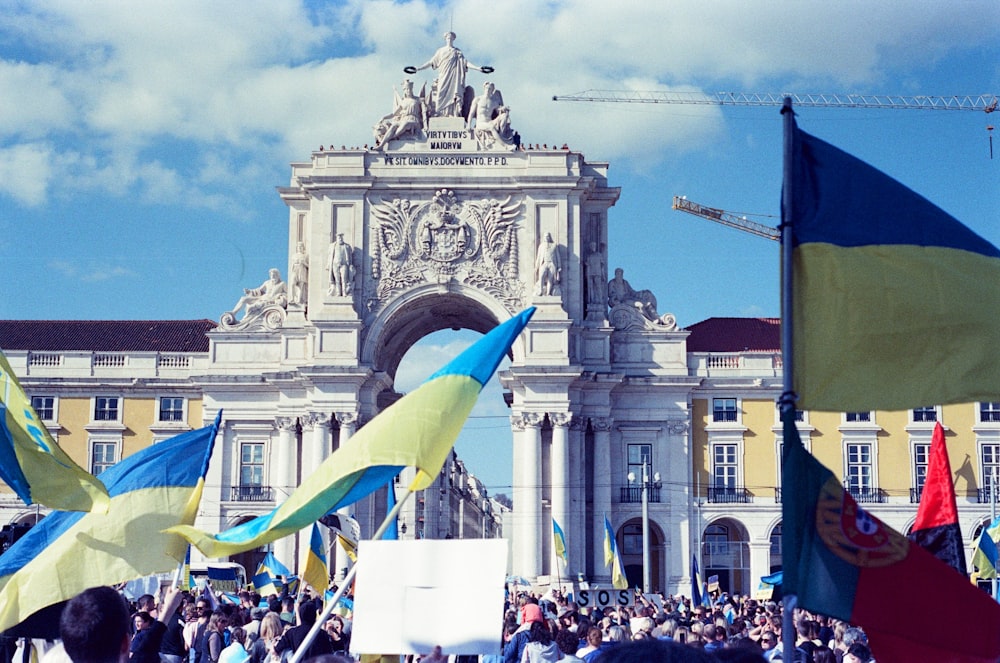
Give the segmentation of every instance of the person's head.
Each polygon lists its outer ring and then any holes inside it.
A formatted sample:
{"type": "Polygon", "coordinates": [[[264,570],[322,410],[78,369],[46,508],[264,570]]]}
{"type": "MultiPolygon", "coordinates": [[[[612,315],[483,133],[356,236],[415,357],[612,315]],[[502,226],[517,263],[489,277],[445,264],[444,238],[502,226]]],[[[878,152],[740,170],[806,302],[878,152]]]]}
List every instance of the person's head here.
{"type": "Polygon", "coordinates": [[[136,599],[136,606],[138,611],[144,611],[152,614],[156,609],[156,600],[154,596],[150,594],[145,594],[136,599]]]}
{"type": "Polygon", "coordinates": [[[825,646],[820,646],[813,650],[813,663],[836,663],[836,656],[832,650],[825,646]]]}
{"type": "Polygon", "coordinates": [[[266,640],[280,637],[284,629],[284,625],[280,618],[279,614],[275,612],[268,612],[262,619],[259,633],[260,637],[266,640]]]}
{"type": "Polygon", "coordinates": [[[540,606],[534,603],[527,603],[522,608],[522,621],[525,623],[532,623],[544,621],[544,617],[540,606]]]}
{"type": "Polygon", "coordinates": [[[590,628],[587,634],[587,645],[594,647],[598,647],[601,645],[603,638],[603,631],[598,627],[595,626],[590,628]]]}
{"type": "Polygon", "coordinates": [[[619,625],[613,625],[608,628],[608,641],[620,643],[628,641],[630,638],[628,631],[623,627],[619,625]]]}
{"type": "Polygon", "coordinates": [[[867,644],[867,637],[863,630],[857,627],[848,627],[843,634],[842,642],[846,650],[852,645],[856,643],[867,644]]]}
{"type": "Polygon", "coordinates": [[[761,647],[766,651],[773,649],[777,643],[777,637],[772,631],[766,631],[761,634],[760,641],[761,647]]]}
{"type": "Polygon", "coordinates": [[[552,635],[546,623],[544,621],[540,622],[532,622],[529,631],[529,642],[536,642],[544,646],[549,645],[552,641],[552,635]]]}
{"type": "Polygon", "coordinates": [[[134,628],[137,631],[143,630],[150,627],[155,620],[147,611],[139,611],[133,616],[134,628]]]}
{"type": "Polygon", "coordinates": [[[60,618],[60,635],[67,653],[74,663],[118,663],[127,658],[129,647],[129,609],[124,599],[116,590],[103,586],[85,590],[68,602],[60,618]]]}
{"type": "Polygon", "coordinates": [[[843,663],[868,663],[871,659],[871,652],[867,646],[867,645],[861,642],[855,642],[849,646],[843,658],[843,663]]]}
{"type": "Polygon", "coordinates": [[[714,641],[716,637],[717,628],[715,624],[709,623],[704,626],[702,632],[702,637],[707,641],[714,641]]]}
{"type": "Polygon", "coordinates": [[[221,632],[227,628],[228,624],[228,619],[222,612],[213,612],[210,618],[207,626],[208,630],[221,632]]]}
{"type": "Polygon", "coordinates": [[[579,641],[575,633],[564,629],[555,632],[555,643],[562,653],[570,655],[574,655],[579,648],[579,641]]]}
{"type": "Polygon", "coordinates": [[[299,603],[297,613],[300,625],[312,626],[316,622],[317,611],[316,604],[311,601],[304,601],[299,603]]]}

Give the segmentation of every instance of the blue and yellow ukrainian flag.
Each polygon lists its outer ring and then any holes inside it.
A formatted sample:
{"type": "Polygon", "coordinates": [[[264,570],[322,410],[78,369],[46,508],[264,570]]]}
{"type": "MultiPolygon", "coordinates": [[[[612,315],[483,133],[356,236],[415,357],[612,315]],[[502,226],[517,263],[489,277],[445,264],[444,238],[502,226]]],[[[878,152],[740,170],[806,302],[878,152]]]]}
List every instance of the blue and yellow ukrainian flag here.
{"type": "Polygon", "coordinates": [[[37,504],[64,511],[107,512],[110,500],[107,490],[102,482],[76,464],[53,439],[33,408],[5,356],[0,352],[0,478],[27,504],[37,504]]]}
{"type": "Polygon", "coordinates": [[[553,538],[556,555],[563,560],[564,565],[568,563],[568,554],[564,532],[554,517],[552,520],[553,528],[553,538]]]}
{"type": "Polygon", "coordinates": [[[409,490],[423,490],[435,480],[480,392],[533,314],[533,306],[493,329],[416,389],[377,416],[331,455],[280,505],[269,513],[217,534],[202,531],[190,526],[175,527],[169,530],[184,537],[208,557],[218,558],[253,549],[309,526],[329,512],[354,503],[385,485],[404,468],[412,466],[418,470],[409,490]]]}
{"type": "Polygon", "coordinates": [[[991,579],[997,576],[998,551],[997,542],[1000,538],[1000,516],[982,530],[971,563],[978,568],[978,577],[982,579],[991,579]]]}
{"type": "Polygon", "coordinates": [[[42,608],[71,598],[87,588],[99,585],[113,585],[144,576],[176,570],[185,557],[188,546],[186,540],[163,531],[179,523],[192,523],[197,513],[204,485],[204,478],[221,418],[221,411],[211,426],[179,435],[141,450],[107,469],[101,474],[110,496],[110,508],[106,514],[58,511],[51,513],[32,528],[0,557],[0,631],[8,629],[42,608]]]}
{"type": "Polygon", "coordinates": [[[310,542],[303,565],[302,579],[318,593],[323,593],[329,585],[329,571],[324,541],[318,526],[315,522],[312,527],[310,542]]]}
{"type": "Polygon", "coordinates": [[[628,582],[624,571],[624,567],[613,530],[605,513],[604,555],[606,566],[611,566],[612,585],[616,589],[628,589],[628,582]]]}
{"type": "Polygon", "coordinates": [[[783,212],[793,235],[792,301],[794,384],[799,409],[836,411],[899,410],[937,404],[1000,400],[1000,354],[995,351],[1000,345],[1000,251],[940,208],[870,165],[796,128],[793,133],[790,189],[791,209],[783,212]]]}
{"type": "Polygon", "coordinates": [[[254,575],[266,572],[272,577],[282,576],[287,579],[292,573],[286,566],[277,559],[273,552],[269,551],[259,564],[254,575]]]}
{"type": "Polygon", "coordinates": [[[253,577],[251,581],[256,592],[263,597],[268,597],[272,595],[276,595],[280,593],[271,574],[265,571],[258,571],[253,577]]]}

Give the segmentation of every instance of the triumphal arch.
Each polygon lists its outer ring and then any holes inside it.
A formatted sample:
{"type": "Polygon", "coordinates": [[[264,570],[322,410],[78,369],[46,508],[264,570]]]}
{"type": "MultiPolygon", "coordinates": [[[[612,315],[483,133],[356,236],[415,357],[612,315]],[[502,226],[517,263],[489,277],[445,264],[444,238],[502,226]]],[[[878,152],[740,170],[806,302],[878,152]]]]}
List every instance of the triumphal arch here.
{"type": "MultiPolygon", "coordinates": [[[[292,166],[291,182],[278,190],[289,209],[287,269],[272,272],[260,287],[247,289],[211,334],[210,369],[204,379],[206,410],[225,408],[224,461],[212,464],[217,485],[233,485],[242,441],[258,439],[267,441],[270,479],[278,502],[322,459],[397,397],[392,384],[401,357],[420,338],[436,330],[466,328],[483,332],[527,306],[538,307],[533,320],[513,350],[511,367],[500,377],[509,397],[514,460],[512,517],[505,534],[512,542],[512,572],[530,579],[581,574],[596,580],[608,578],[602,553],[605,516],[618,528],[640,516],[637,500],[625,499],[629,472],[647,461],[650,479],[658,477],[652,560],[658,586],[670,586],[686,575],[691,552],[687,490],[690,485],[689,395],[694,384],[686,369],[685,333],[668,314],[660,314],[652,291],[633,289],[620,268],[609,274],[607,257],[609,214],[621,192],[608,181],[608,163],[592,161],[566,146],[542,145],[517,131],[517,100],[503,97],[504,74],[468,61],[450,34],[428,63],[406,67],[393,91],[389,105],[362,147],[322,147],[292,166]],[[552,537],[553,518],[567,534],[569,564],[555,558],[552,537]]],[[[254,513],[243,502],[238,512],[223,498],[200,515],[207,527],[226,527],[254,513]]],[[[354,509],[363,527],[373,527],[381,506],[364,502],[354,509]]],[[[294,540],[276,543],[279,558],[294,559],[294,540]]]]}

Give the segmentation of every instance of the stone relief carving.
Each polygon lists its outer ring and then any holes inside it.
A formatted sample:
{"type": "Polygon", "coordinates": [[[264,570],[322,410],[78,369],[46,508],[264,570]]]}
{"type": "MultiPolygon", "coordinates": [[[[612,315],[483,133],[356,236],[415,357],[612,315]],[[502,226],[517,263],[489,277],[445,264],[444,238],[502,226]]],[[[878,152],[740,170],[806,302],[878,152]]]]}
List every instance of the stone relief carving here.
{"type": "Polygon", "coordinates": [[[352,295],[355,270],[353,256],[353,248],[344,241],[343,233],[338,233],[336,241],[331,244],[328,252],[327,267],[330,278],[329,294],[341,297],[348,297],[352,295]]]}
{"type": "Polygon", "coordinates": [[[521,207],[521,201],[488,199],[461,202],[453,191],[443,189],[436,192],[430,201],[420,202],[407,199],[373,200],[371,204],[373,292],[369,294],[369,309],[373,310],[393,295],[421,283],[461,282],[480,288],[502,301],[512,313],[522,308],[524,284],[518,278],[518,252],[516,223],[521,207]]]}
{"type": "Polygon", "coordinates": [[[558,296],[562,293],[560,287],[561,275],[561,260],[559,250],[559,245],[555,244],[550,233],[546,233],[537,250],[535,266],[536,295],[545,296],[558,296]]]}
{"type": "Polygon", "coordinates": [[[549,413],[550,423],[555,427],[568,427],[572,420],[572,413],[549,413]]]}
{"type": "Polygon", "coordinates": [[[269,278],[257,288],[246,289],[231,311],[224,313],[220,320],[220,329],[227,331],[276,330],[281,328],[286,316],[286,308],[288,304],[286,283],[281,279],[279,270],[273,267],[269,272],[269,278]],[[237,320],[236,316],[242,308],[245,314],[241,320],[237,320]]]}
{"type": "Polygon", "coordinates": [[[655,295],[649,290],[635,291],[623,276],[623,268],[616,268],[614,278],[608,282],[608,303],[611,308],[608,321],[618,330],[631,330],[652,329],[664,331],[673,331],[677,329],[676,318],[671,314],[658,315],[655,295]]]}

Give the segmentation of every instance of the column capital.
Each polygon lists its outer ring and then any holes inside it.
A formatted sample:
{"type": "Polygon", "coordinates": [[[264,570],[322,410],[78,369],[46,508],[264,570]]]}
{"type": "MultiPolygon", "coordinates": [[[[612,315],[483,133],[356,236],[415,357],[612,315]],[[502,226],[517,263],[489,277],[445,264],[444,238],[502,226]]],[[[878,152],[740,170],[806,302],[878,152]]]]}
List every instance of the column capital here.
{"type": "Polygon", "coordinates": [[[310,431],[314,430],[317,426],[321,428],[329,425],[332,417],[328,412],[308,412],[302,419],[302,424],[303,430],[310,431]]]}
{"type": "Polygon", "coordinates": [[[612,429],[613,421],[611,417],[591,417],[590,421],[595,432],[608,432],[612,429]]]}
{"type": "Polygon", "coordinates": [[[287,416],[279,416],[275,418],[275,423],[278,429],[283,432],[294,432],[298,422],[297,417],[287,416]]]}
{"type": "Polygon", "coordinates": [[[358,424],[359,416],[357,412],[337,412],[335,415],[337,422],[342,426],[350,426],[358,424]]]}
{"type": "Polygon", "coordinates": [[[572,413],[566,412],[548,413],[551,424],[555,427],[566,427],[571,424],[573,417],[572,413]]]}
{"type": "Polygon", "coordinates": [[[541,426],[544,417],[543,413],[527,412],[522,414],[521,416],[524,426],[530,428],[536,428],[541,426]]]}

